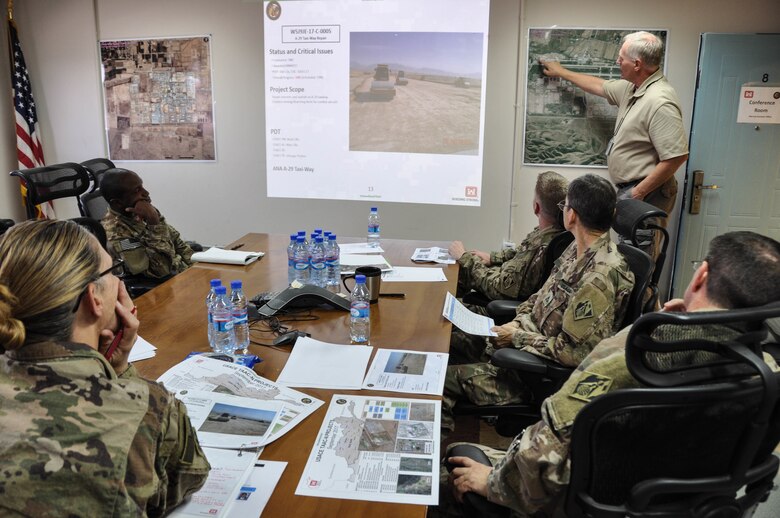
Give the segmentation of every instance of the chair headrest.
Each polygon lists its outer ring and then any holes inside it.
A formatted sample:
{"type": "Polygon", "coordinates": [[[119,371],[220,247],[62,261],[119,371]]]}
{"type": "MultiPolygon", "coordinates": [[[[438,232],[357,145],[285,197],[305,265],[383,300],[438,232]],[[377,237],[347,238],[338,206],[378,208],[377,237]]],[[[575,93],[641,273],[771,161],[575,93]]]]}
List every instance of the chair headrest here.
{"type": "Polygon", "coordinates": [[[616,205],[615,216],[611,227],[619,234],[626,237],[632,237],[637,230],[646,228],[646,223],[649,218],[662,217],[667,217],[666,212],[644,201],[635,199],[624,199],[618,201],[616,205]]]}

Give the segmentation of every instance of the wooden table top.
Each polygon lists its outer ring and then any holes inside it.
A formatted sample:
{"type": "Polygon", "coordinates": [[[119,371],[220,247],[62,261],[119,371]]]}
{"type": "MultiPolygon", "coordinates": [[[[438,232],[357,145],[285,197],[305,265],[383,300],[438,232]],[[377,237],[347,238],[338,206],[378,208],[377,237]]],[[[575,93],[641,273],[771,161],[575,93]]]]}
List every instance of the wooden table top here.
{"type": "MultiPolygon", "coordinates": [[[[260,260],[247,266],[236,266],[199,263],[135,300],[140,320],[139,334],[158,348],[155,357],[135,364],[140,375],[155,380],[170,367],[184,359],[190,351],[209,351],[205,302],[211,279],[220,278],[225,286],[232,280],[241,280],[248,298],[264,291],[278,291],[287,287],[287,247],[290,236],[252,233],[237,240],[233,244],[243,243],[242,250],[262,251],[267,254],[260,260]]],[[[401,393],[333,390],[302,388],[297,389],[324,401],[324,405],[280,439],[265,447],[260,459],[289,462],[264,512],[264,516],[363,516],[367,515],[425,517],[426,506],[298,496],[294,494],[333,394],[338,393],[384,397],[406,397],[401,393]]],[[[382,298],[371,306],[371,345],[376,347],[448,353],[451,325],[441,314],[446,291],[456,292],[458,265],[429,265],[443,268],[448,282],[416,283],[383,283],[381,292],[405,292],[405,299],[382,298]]],[[[309,313],[318,319],[288,323],[288,327],[309,332],[314,339],[332,343],[349,343],[349,320],[347,311],[314,310],[309,313]]],[[[275,381],[289,357],[291,346],[253,345],[248,350],[264,360],[253,368],[258,375],[275,381]]],[[[447,243],[382,239],[383,256],[394,266],[413,266],[410,258],[415,248],[433,246],[447,247],[447,243]]],[[[254,342],[270,344],[274,335],[253,330],[251,336],[254,342]]],[[[412,397],[438,399],[430,396],[408,395],[412,397]]],[[[356,242],[360,240],[345,238],[342,242],[356,242]]]]}

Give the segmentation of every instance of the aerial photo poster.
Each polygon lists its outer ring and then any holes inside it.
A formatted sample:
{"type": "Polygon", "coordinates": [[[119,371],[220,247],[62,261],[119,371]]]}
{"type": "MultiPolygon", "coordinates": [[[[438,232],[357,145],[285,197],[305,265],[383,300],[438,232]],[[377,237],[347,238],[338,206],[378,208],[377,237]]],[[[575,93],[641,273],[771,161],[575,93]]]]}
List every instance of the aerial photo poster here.
{"type": "Polygon", "coordinates": [[[210,35],[193,37],[100,41],[105,107],[105,117],[110,160],[161,160],[212,161],[216,160],[212,90],[210,35]]]}
{"type": "MultiPolygon", "coordinates": [[[[620,69],[616,62],[623,37],[640,29],[550,28],[529,28],[524,153],[524,165],[542,165],[606,167],[606,146],[613,134],[618,107],[609,105],[604,98],[586,93],[568,81],[544,76],[538,59],[558,61],[569,70],[608,79],[620,79],[620,69]]],[[[666,46],[668,31],[644,29],[662,38],[666,46]]]]}
{"type": "Polygon", "coordinates": [[[485,88],[489,0],[384,0],[380,1],[344,0],[337,1],[303,0],[292,2],[265,1],[265,87],[267,196],[279,197],[379,201],[480,206],[481,199],[485,88]]]}

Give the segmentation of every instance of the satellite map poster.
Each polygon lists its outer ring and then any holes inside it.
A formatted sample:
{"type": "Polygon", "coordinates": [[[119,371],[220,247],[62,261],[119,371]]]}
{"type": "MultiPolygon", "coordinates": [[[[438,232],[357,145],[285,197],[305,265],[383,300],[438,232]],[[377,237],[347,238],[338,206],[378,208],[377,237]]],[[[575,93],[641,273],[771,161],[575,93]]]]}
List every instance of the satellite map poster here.
{"type": "Polygon", "coordinates": [[[214,161],[216,157],[215,149],[210,42],[211,36],[206,35],[186,38],[165,38],[100,41],[105,107],[105,116],[110,160],[165,161],[177,160],[198,161],[214,161]]]}
{"type": "MultiPolygon", "coordinates": [[[[606,167],[606,146],[613,133],[618,107],[609,105],[605,99],[585,92],[568,81],[544,76],[537,60],[541,59],[559,61],[566,69],[607,79],[620,79],[620,69],[616,62],[623,38],[627,34],[641,30],[646,30],[660,37],[666,54],[667,30],[635,29],[554,28],[530,28],[528,40],[528,61],[524,153],[524,164],[591,167],[606,167]]],[[[661,67],[665,66],[665,55],[661,67]]]]}

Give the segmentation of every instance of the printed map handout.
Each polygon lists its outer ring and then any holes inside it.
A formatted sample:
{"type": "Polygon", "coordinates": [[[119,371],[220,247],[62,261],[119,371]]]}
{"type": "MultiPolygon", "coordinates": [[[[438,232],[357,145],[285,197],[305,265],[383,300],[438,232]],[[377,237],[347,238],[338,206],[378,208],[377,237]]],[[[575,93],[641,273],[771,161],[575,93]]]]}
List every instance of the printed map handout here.
{"type": "Polygon", "coordinates": [[[296,491],[296,495],[427,505],[438,505],[441,401],[434,400],[367,397],[335,394],[333,397],[296,491]]]}

